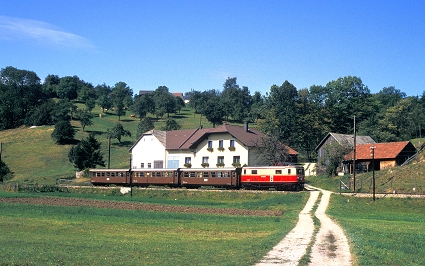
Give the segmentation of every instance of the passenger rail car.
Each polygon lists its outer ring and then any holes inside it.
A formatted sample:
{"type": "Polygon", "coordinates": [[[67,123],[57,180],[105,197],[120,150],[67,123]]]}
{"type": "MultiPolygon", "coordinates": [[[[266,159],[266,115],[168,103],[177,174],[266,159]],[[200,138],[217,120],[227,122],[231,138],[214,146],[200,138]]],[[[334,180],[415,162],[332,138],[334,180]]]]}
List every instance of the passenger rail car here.
{"type": "Polygon", "coordinates": [[[198,188],[204,186],[240,189],[238,188],[255,189],[263,189],[274,188],[278,190],[288,189],[299,190],[304,187],[305,179],[303,166],[291,164],[282,166],[229,168],[180,168],[170,169],[166,168],[156,169],[90,169],[91,182],[95,185],[109,185],[113,184],[127,186],[142,186],[146,187],[150,185],[176,187],[198,188]]]}

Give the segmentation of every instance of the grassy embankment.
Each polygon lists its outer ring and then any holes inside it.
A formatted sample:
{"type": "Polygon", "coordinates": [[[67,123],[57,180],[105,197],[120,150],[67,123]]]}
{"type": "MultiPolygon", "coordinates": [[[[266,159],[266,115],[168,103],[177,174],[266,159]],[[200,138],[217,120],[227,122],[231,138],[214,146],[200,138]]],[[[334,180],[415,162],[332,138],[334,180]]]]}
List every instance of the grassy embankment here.
{"type": "MultiPolygon", "coordinates": [[[[121,210],[80,207],[61,207],[20,204],[0,203],[0,229],[0,245],[1,263],[23,265],[185,265],[253,265],[295,226],[300,211],[308,198],[308,193],[258,193],[178,191],[173,190],[163,191],[137,191],[131,200],[128,196],[114,197],[109,195],[108,200],[126,200],[201,207],[283,210],[285,215],[274,217],[214,215],[121,210]]],[[[23,193],[15,194],[2,192],[0,197],[19,196],[38,196],[23,193]]],[[[98,194],[88,194],[90,198],[106,198],[102,193],[112,193],[103,191],[98,194]]],[[[74,194],[70,196],[85,196],[74,194]]]]}

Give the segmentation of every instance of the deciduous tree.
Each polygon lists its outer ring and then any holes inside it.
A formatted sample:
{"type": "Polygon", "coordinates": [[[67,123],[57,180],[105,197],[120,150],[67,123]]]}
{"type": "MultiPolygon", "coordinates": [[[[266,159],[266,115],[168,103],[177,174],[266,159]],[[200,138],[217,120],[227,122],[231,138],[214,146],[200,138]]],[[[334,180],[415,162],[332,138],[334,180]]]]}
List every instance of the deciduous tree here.
{"type": "Polygon", "coordinates": [[[52,139],[54,140],[56,144],[65,144],[69,143],[74,140],[75,132],[75,131],[70,122],[71,121],[61,121],[57,123],[56,123],[53,131],[51,135],[52,139]]]}
{"type": "Polygon", "coordinates": [[[76,145],[72,146],[68,154],[69,162],[71,162],[77,169],[82,170],[89,168],[94,168],[99,165],[101,166],[105,166],[105,162],[103,158],[103,154],[101,153],[100,148],[101,144],[97,141],[93,134],[90,134],[87,138],[82,140],[76,145]]]}

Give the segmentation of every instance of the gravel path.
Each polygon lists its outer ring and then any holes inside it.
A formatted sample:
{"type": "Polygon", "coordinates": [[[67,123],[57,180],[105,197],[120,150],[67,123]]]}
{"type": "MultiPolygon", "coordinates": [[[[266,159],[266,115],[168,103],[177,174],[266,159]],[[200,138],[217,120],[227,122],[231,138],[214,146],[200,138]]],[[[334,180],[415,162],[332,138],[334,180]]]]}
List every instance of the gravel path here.
{"type": "Polygon", "coordinates": [[[329,203],[331,192],[314,188],[315,190],[310,192],[310,197],[304,208],[299,215],[299,221],[294,229],[259,262],[256,266],[275,265],[298,265],[300,260],[306,253],[308,247],[312,247],[310,255],[310,261],[309,265],[335,265],[344,266],[352,264],[350,251],[347,239],[341,227],[326,215],[325,212],[329,203]],[[322,194],[320,203],[316,210],[315,215],[320,221],[320,229],[314,238],[314,224],[311,211],[318,199],[319,194],[322,194]]]}
{"type": "Polygon", "coordinates": [[[316,240],[312,248],[310,259],[311,261],[310,265],[350,265],[352,264],[350,251],[347,239],[341,227],[326,215],[325,212],[329,203],[331,192],[329,191],[322,190],[323,195],[322,195],[320,203],[314,215],[320,220],[320,229],[316,236],[316,240]]]}

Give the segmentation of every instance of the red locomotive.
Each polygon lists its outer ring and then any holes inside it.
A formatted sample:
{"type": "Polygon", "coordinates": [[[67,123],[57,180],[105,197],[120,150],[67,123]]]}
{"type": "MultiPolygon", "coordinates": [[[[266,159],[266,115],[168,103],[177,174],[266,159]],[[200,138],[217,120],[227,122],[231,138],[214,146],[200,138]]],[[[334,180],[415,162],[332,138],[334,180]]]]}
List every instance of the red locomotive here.
{"type": "Polygon", "coordinates": [[[142,186],[146,187],[151,185],[162,186],[177,187],[198,188],[202,186],[241,189],[266,189],[273,188],[277,190],[300,190],[304,189],[305,177],[303,165],[297,164],[287,164],[280,166],[242,167],[243,168],[183,168],[169,169],[165,168],[159,169],[153,169],[149,168],[141,169],[90,169],[91,183],[95,185],[107,185],[111,184],[129,186],[142,186]]]}

